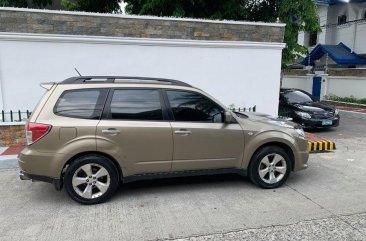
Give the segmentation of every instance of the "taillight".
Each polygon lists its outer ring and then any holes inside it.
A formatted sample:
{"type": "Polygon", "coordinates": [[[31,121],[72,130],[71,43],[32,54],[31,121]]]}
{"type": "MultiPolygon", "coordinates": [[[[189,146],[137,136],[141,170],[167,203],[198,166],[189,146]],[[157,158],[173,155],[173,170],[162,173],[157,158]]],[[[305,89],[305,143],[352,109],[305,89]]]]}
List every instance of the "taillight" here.
{"type": "Polygon", "coordinates": [[[30,145],[35,142],[39,140],[43,137],[48,133],[52,126],[50,125],[36,123],[28,122],[26,125],[26,136],[27,144],[30,145]]]}

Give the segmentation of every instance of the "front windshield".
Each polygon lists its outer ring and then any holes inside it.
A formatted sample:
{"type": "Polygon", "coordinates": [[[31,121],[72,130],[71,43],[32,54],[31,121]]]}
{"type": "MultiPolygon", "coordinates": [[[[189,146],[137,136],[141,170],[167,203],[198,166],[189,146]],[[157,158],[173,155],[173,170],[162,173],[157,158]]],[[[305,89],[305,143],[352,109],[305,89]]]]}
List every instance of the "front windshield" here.
{"type": "Polygon", "coordinates": [[[312,98],[308,95],[300,91],[295,90],[293,91],[285,92],[283,95],[287,102],[292,104],[299,103],[313,102],[312,98]]]}

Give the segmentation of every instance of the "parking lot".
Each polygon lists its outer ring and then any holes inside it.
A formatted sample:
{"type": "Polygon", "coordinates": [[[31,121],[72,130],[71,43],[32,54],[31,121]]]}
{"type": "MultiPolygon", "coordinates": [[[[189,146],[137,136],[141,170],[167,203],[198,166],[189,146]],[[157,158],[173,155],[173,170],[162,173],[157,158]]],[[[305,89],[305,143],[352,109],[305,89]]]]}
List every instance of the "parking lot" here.
{"type": "Polygon", "coordinates": [[[92,206],[83,206],[71,200],[64,191],[58,192],[49,184],[37,182],[20,181],[17,174],[16,160],[12,159],[0,162],[1,199],[0,204],[0,240],[151,240],[336,240],[366,240],[366,122],[366,115],[341,112],[341,123],[339,127],[331,130],[312,131],[317,135],[334,140],[337,146],[337,152],[311,154],[308,170],[292,174],[286,184],[281,188],[274,190],[259,189],[247,180],[235,175],[170,179],[138,182],[121,186],[114,197],[108,203],[92,206]]]}

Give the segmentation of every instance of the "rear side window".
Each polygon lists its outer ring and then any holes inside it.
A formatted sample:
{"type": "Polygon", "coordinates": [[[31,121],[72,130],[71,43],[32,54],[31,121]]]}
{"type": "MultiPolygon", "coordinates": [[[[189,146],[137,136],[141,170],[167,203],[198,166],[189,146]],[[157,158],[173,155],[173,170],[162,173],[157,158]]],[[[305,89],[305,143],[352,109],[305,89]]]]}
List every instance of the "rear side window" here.
{"type": "Polygon", "coordinates": [[[118,89],[114,91],[110,106],[109,119],[128,120],[141,120],[152,121],[163,120],[163,115],[162,108],[160,100],[160,95],[159,90],[151,89],[138,89],[140,90],[132,89],[118,89]]]}
{"type": "Polygon", "coordinates": [[[61,95],[54,108],[54,113],[57,115],[75,118],[90,119],[99,119],[102,113],[105,99],[107,94],[107,90],[89,89],[85,89],[83,90],[70,90],[66,91],[61,95]]]}

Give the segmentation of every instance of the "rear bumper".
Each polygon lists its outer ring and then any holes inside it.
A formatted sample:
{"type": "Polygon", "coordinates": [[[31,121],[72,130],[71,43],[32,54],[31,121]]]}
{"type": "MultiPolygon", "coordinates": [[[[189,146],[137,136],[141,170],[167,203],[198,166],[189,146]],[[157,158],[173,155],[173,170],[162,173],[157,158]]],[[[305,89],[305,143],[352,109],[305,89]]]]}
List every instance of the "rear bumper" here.
{"type": "Polygon", "coordinates": [[[24,171],[20,171],[18,175],[21,180],[26,180],[39,181],[44,182],[51,183],[55,186],[56,190],[61,190],[62,188],[62,179],[58,178],[54,178],[50,177],[37,175],[25,173],[24,171]]]}

